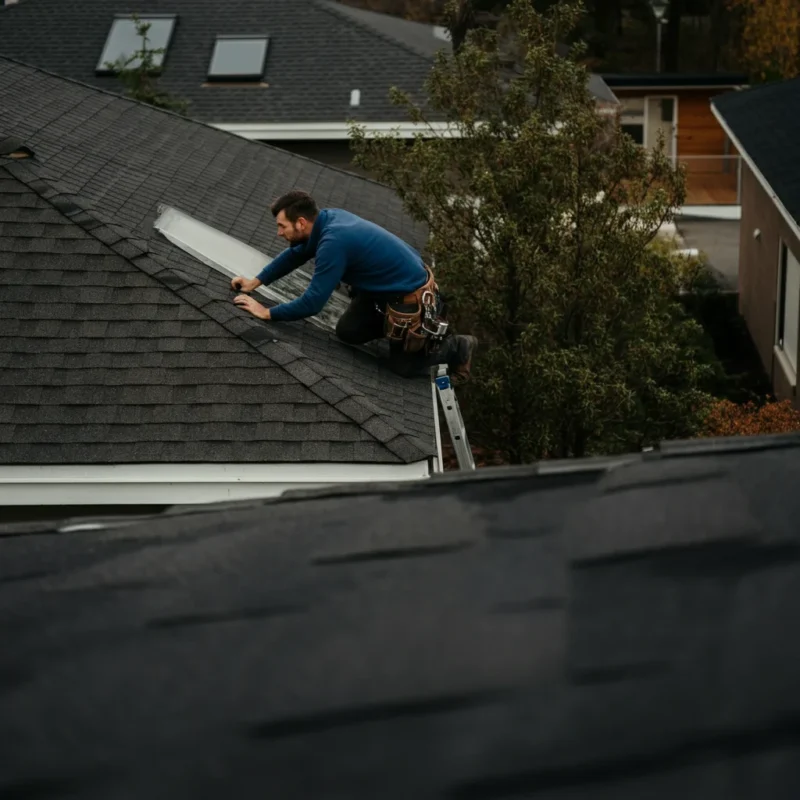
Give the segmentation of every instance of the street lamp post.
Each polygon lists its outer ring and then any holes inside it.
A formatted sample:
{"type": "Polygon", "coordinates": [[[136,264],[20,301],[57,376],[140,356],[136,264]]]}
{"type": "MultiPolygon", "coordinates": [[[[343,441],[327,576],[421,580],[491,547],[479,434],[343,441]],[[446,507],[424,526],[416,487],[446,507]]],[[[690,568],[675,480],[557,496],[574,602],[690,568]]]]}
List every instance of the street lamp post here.
{"type": "Polygon", "coordinates": [[[667,21],[665,17],[669,4],[669,0],[649,0],[657,23],[657,36],[656,59],[656,71],[661,73],[661,54],[662,32],[662,25],[667,21]]]}

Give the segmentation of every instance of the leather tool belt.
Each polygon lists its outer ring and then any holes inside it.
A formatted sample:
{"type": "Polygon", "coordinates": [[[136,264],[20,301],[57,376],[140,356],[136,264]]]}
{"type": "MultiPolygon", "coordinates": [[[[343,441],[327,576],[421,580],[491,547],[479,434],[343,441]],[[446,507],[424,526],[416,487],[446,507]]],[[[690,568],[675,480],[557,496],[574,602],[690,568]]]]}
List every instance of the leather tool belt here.
{"type": "Polygon", "coordinates": [[[444,337],[448,324],[445,320],[442,300],[432,270],[425,264],[428,281],[415,291],[386,304],[385,315],[385,337],[391,341],[402,342],[404,351],[411,353],[419,352],[444,337]]]}

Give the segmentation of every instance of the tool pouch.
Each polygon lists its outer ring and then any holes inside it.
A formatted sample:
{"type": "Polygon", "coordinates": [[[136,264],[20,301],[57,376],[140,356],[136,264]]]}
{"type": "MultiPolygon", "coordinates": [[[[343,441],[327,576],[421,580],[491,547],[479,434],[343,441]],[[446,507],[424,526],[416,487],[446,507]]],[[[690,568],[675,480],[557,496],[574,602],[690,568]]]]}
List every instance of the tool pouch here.
{"type": "Polygon", "coordinates": [[[420,333],[422,318],[422,310],[420,305],[416,303],[387,304],[385,314],[385,337],[391,341],[403,343],[403,349],[407,352],[417,352],[423,348],[427,337],[420,333]]]}
{"type": "Polygon", "coordinates": [[[423,299],[426,294],[438,294],[438,289],[432,271],[426,266],[428,281],[421,287],[414,292],[402,298],[402,302],[393,304],[387,302],[385,314],[385,337],[391,341],[403,343],[403,351],[410,353],[415,353],[424,349],[429,339],[423,328],[423,299]]]}

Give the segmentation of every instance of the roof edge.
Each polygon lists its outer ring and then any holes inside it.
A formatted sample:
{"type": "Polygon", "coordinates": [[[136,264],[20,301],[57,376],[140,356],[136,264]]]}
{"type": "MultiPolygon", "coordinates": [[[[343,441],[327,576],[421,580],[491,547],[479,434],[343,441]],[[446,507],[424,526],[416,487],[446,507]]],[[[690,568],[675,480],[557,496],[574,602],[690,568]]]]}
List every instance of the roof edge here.
{"type": "Polygon", "coordinates": [[[762,188],[775,205],[781,215],[796,237],[800,240],[800,223],[789,211],[753,159],[739,138],[734,132],[722,113],[712,99],[710,106],[713,114],[745,162],[762,188]]]}
{"type": "MultiPolygon", "coordinates": [[[[313,5],[320,10],[330,14],[383,41],[393,45],[433,67],[434,60],[414,49],[405,43],[379,31],[354,17],[336,8],[339,4],[333,0],[327,3],[316,0],[312,0],[313,5]]],[[[362,10],[390,17],[395,15],[385,14],[367,9],[362,10]]]]}

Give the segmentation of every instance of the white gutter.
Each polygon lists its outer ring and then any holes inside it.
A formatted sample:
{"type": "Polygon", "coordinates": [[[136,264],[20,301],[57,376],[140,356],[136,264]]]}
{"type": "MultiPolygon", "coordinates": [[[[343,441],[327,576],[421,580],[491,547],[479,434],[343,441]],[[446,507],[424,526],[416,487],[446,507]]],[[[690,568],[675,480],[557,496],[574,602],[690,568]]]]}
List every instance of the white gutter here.
{"type": "MultiPolygon", "coordinates": [[[[277,141],[282,140],[350,140],[350,124],[345,122],[297,122],[295,123],[213,123],[213,127],[253,140],[277,141]]],[[[365,129],[367,136],[386,134],[392,134],[399,138],[411,139],[418,134],[425,134],[430,132],[455,138],[460,137],[460,132],[455,125],[445,122],[432,122],[428,124],[419,124],[411,122],[364,122],[356,121],[357,125],[365,129]]]]}
{"type": "Polygon", "coordinates": [[[194,504],[274,497],[289,489],[307,489],[355,483],[411,481],[429,478],[430,472],[428,459],[408,464],[289,463],[283,464],[160,464],[0,466],[0,521],[3,506],[96,505],[157,505],[194,504]]]}
{"type": "Polygon", "coordinates": [[[796,237],[800,240],[800,227],[795,219],[788,211],[772,188],[769,183],[748,154],[740,141],[735,135],[715,106],[711,103],[712,112],[731,141],[764,190],[773,202],[796,237]]]}
{"type": "Polygon", "coordinates": [[[618,85],[611,87],[612,91],[616,90],[627,91],[641,91],[647,93],[666,91],[688,91],[701,90],[705,91],[712,90],[739,90],[747,84],[726,84],[724,85],[709,85],[687,86],[676,85],[654,86],[630,85],[618,85]]]}

